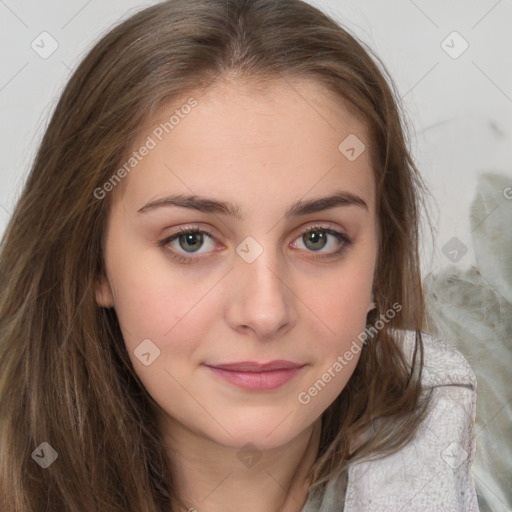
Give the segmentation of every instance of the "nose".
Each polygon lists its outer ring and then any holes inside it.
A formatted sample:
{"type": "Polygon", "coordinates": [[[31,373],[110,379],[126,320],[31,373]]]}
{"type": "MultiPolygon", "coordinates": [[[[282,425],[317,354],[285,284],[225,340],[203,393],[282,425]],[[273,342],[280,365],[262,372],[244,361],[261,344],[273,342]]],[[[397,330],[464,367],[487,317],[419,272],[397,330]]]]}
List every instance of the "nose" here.
{"type": "Polygon", "coordinates": [[[230,272],[230,277],[226,317],[231,327],[240,333],[245,335],[249,331],[259,340],[270,340],[279,335],[281,336],[295,325],[297,320],[296,307],[296,299],[288,276],[284,270],[284,265],[270,250],[266,249],[251,263],[236,255],[234,271],[230,272]]]}

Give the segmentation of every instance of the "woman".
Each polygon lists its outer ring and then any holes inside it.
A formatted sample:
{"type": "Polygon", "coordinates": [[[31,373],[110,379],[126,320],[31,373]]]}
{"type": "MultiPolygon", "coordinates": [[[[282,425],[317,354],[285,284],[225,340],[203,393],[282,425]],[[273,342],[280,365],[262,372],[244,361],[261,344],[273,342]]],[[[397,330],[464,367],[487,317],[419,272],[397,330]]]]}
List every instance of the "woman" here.
{"type": "Polygon", "coordinates": [[[213,511],[243,508],[248,511],[409,510],[478,510],[470,470],[475,445],[471,433],[476,384],[465,358],[442,341],[422,334],[423,302],[417,243],[422,181],[409,154],[393,92],[372,58],[353,37],[321,12],[300,0],[207,1],[172,0],[141,11],[110,31],[93,48],[70,79],[52,118],[4,239],[0,256],[1,510],[213,511]]]}

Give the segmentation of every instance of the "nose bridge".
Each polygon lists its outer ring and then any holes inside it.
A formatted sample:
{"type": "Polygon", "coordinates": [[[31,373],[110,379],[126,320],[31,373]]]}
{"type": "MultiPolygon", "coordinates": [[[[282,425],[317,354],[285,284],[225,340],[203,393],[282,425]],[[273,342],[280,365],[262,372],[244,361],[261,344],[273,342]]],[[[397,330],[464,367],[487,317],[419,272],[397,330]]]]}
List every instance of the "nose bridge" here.
{"type": "Polygon", "coordinates": [[[249,236],[241,242],[236,250],[238,255],[235,265],[235,271],[232,278],[236,281],[234,301],[232,305],[237,315],[231,320],[238,324],[253,328],[261,336],[268,336],[291,320],[290,286],[286,281],[286,277],[283,273],[284,263],[279,257],[279,253],[272,242],[272,235],[258,239],[249,236]]]}
{"type": "Polygon", "coordinates": [[[246,289],[254,295],[269,295],[268,299],[276,295],[282,295],[282,287],[284,287],[282,272],[283,267],[280,261],[278,252],[273,245],[271,236],[267,236],[264,241],[260,236],[260,243],[253,237],[247,237],[237,248],[237,252],[239,259],[236,266],[238,267],[237,277],[246,289]]]}

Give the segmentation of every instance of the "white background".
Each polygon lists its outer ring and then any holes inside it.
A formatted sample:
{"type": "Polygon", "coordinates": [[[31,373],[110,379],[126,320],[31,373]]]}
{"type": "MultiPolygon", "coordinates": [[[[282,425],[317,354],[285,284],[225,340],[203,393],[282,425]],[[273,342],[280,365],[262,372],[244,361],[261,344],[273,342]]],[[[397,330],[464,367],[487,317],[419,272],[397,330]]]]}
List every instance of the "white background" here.
{"type": "MultiPolygon", "coordinates": [[[[332,15],[371,47],[381,58],[396,83],[411,125],[413,155],[435,199],[430,205],[434,223],[438,231],[434,248],[428,236],[423,241],[423,273],[452,264],[441,250],[451,238],[456,237],[470,249],[456,264],[462,269],[475,264],[469,219],[469,206],[475,194],[478,174],[489,171],[504,174],[512,180],[512,0],[430,0],[309,0],[332,15]],[[457,58],[450,57],[442,48],[441,43],[455,30],[470,46],[457,58]]],[[[50,114],[68,77],[90,46],[117,21],[144,7],[157,2],[134,0],[46,0],[0,0],[0,107],[1,111],[0,140],[0,235],[4,231],[50,114]],[[56,51],[44,60],[30,46],[45,30],[59,43],[56,51]]],[[[447,41],[457,52],[462,42],[452,38],[447,41]]]]}

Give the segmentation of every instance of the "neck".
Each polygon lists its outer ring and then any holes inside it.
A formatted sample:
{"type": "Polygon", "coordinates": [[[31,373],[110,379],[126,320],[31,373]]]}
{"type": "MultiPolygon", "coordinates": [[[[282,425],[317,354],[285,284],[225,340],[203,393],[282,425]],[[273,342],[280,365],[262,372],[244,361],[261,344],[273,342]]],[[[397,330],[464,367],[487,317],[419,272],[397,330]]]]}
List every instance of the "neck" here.
{"type": "Polygon", "coordinates": [[[166,446],[172,465],[176,490],[184,503],[189,504],[187,509],[172,507],[181,512],[224,512],[242,509],[246,512],[300,512],[307,500],[310,481],[306,477],[308,471],[316,460],[320,439],[321,427],[321,417],[286,445],[262,451],[247,452],[247,458],[241,457],[239,448],[233,448],[220,445],[210,439],[196,434],[170,418],[166,418],[166,446]]]}

